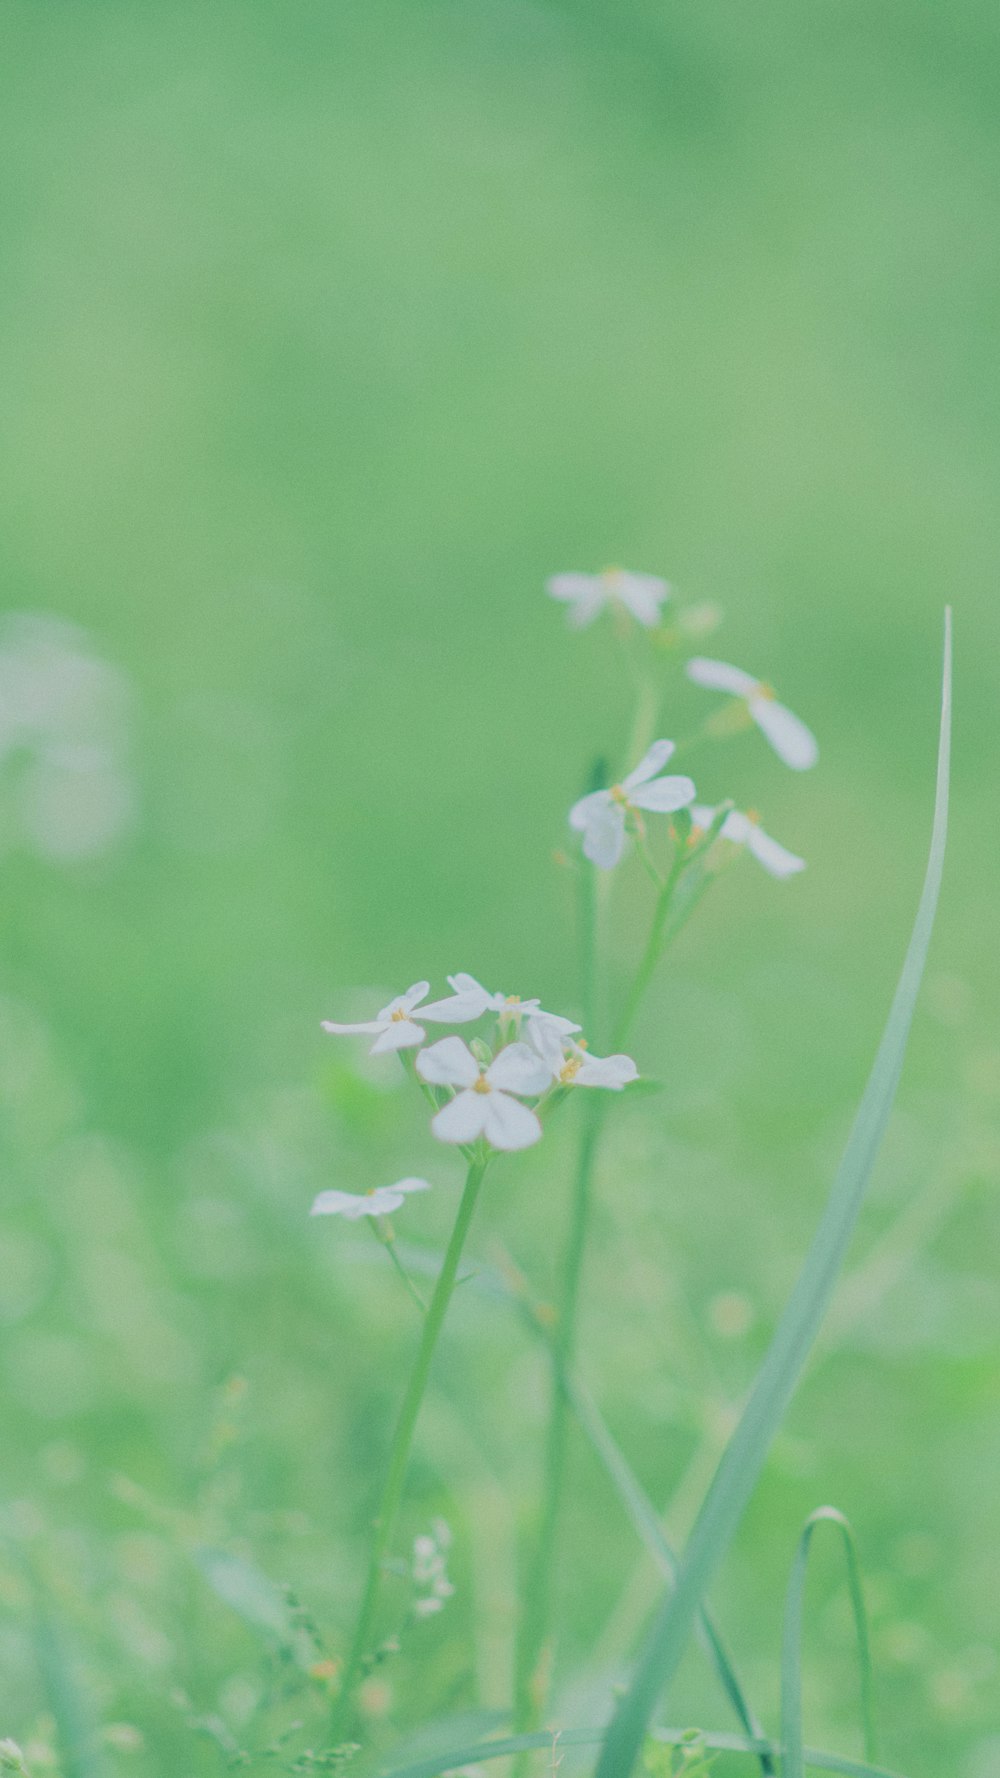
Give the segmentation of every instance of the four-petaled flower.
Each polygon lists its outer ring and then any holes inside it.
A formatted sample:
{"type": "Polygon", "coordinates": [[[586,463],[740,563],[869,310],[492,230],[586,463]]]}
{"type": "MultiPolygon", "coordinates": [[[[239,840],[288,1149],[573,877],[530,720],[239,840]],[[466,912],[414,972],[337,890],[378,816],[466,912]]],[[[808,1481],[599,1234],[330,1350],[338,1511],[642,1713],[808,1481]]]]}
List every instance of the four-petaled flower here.
{"type": "Polygon", "coordinates": [[[802,721],[778,701],[772,687],[734,666],[702,657],[693,657],[686,665],[687,676],[696,684],[707,689],[723,692],[744,701],[753,721],[761,730],[784,763],[794,770],[806,770],[814,765],[818,757],[818,745],[812,733],[802,721]]]}
{"type": "Polygon", "coordinates": [[[479,1017],[479,1010],[458,996],[425,1005],[421,1005],[429,992],[429,982],[422,981],[412,985],[404,994],[395,998],[382,1008],[374,1020],[349,1023],[323,1022],[323,1029],[334,1034],[376,1034],[370,1053],[379,1054],[418,1046],[424,1042],[427,1033],[412,1015],[419,1009],[419,1020],[433,1023],[464,1023],[479,1017]]]}
{"type": "Polygon", "coordinates": [[[546,589],[550,596],[569,605],[569,623],[578,629],[589,625],[609,603],[623,608],[645,628],[654,628],[661,620],[660,606],[671,596],[669,584],[661,578],[611,567],[598,574],[572,572],[558,574],[548,580],[546,589]]]}
{"type": "MultiPolygon", "coordinates": [[[[752,815],[733,809],[726,817],[719,831],[719,837],[740,846],[745,846],[769,874],[779,879],[791,876],[806,868],[806,861],[791,852],[764,832],[752,815]]],[[[709,830],[717,812],[709,807],[694,805],[690,811],[695,830],[709,830]]]]}
{"type": "Polygon", "coordinates": [[[608,789],[590,793],[575,804],[569,814],[570,826],[584,834],[583,852],[593,863],[608,870],[620,860],[624,846],[627,811],[636,809],[666,813],[675,812],[692,802],[697,792],[690,777],[680,775],[656,777],[675,750],[673,741],[661,739],[654,742],[638,765],[621,782],[608,789]]]}
{"type": "Polygon", "coordinates": [[[339,1215],[348,1220],[357,1220],[362,1217],[387,1215],[399,1209],[407,1194],[429,1190],[429,1181],[418,1177],[407,1177],[391,1185],[373,1188],[365,1194],[353,1194],[338,1190],[327,1190],[320,1193],[313,1203],[310,1215],[339,1215]]]}
{"type": "Polygon", "coordinates": [[[447,977],[454,992],[454,1001],[439,1002],[442,1012],[449,1004],[478,1009],[472,1016],[477,1017],[488,1011],[496,1013],[504,1020],[519,1021],[524,1018],[531,1025],[547,1025],[564,1033],[576,1032],[581,1028],[577,1023],[542,1009],[537,998],[525,1000],[518,996],[508,996],[499,991],[491,993],[469,974],[462,972],[447,977]]]}
{"type": "Polygon", "coordinates": [[[638,1078],[638,1068],[633,1059],[621,1053],[603,1058],[592,1055],[584,1042],[565,1041],[552,1029],[531,1027],[529,1038],[548,1068],[553,1081],[560,1086],[600,1087],[620,1091],[638,1078]]]}
{"type": "Polygon", "coordinates": [[[416,1060],[417,1072],[426,1083],[453,1088],[456,1095],[435,1114],[430,1130],[443,1141],[465,1146],[483,1136],[494,1149],[510,1151],[525,1148],[538,1141],[543,1130],[535,1111],[519,1102],[521,1096],[536,1096],[550,1086],[550,1071],[536,1051],[517,1041],[501,1049],[493,1061],[483,1068],[461,1037],[449,1036],[421,1051],[416,1060]]]}

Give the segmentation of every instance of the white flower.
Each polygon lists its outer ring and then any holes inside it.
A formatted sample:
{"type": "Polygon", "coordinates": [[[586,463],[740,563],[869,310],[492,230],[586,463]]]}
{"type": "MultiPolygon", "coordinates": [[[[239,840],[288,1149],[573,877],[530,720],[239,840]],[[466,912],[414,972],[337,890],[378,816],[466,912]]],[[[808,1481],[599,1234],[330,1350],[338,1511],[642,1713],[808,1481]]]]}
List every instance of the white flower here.
{"type": "Polygon", "coordinates": [[[548,1068],[535,1050],[520,1042],[505,1046],[487,1067],[482,1068],[464,1041],[456,1036],[448,1036],[419,1053],[416,1063],[417,1072],[427,1083],[455,1088],[455,1096],[437,1112],[431,1123],[432,1132],[443,1141],[465,1145],[482,1136],[496,1149],[511,1151],[529,1147],[540,1138],[543,1129],[535,1112],[510,1095],[533,1096],[544,1092],[551,1082],[548,1068]]]}
{"type": "Polygon", "coordinates": [[[373,1188],[365,1194],[358,1195],[336,1190],[329,1190],[319,1193],[311,1209],[310,1215],[340,1215],[349,1220],[357,1220],[362,1217],[387,1215],[399,1209],[407,1194],[430,1189],[428,1180],[409,1176],[391,1185],[373,1188]]]}
{"type": "Polygon", "coordinates": [[[806,770],[814,765],[818,757],[818,746],[814,736],[802,721],[778,701],[772,688],[735,666],[697,656],[687,662],[686,675],[698,686],[727,693],[745,701],[752,719],[765,735],[782,761],[794,770],[806,770]]]}
{"type": "Polygon", "coordinates": [[[435,1023],[464,1023],[479,1016],[479,1010],[458,995],[425,1005],[421,1005],[429,991],[429,982],[422,981],[412,985],[404,994],[395,998],[382,1008],[374,1020],[349,1023],[323,1022],[323,1029],[334,1034],[377,1034],[370,1054],[380,1054],[417,1046],[425,1041],[426,1031],[411,1015],[419,1008],[420,1021],[435,1023]]]}
{"type": "MultiPolygon", "coordinates": [[[[763,831],[753,816],[737,810],[731,810],[722,824],[719,837],[741,846],[745,846],[769,874],[779,879],[791,876],[806,868],[806,861],[792,853],[763,831]]],[[[690,810],[695,829],[707,830],[714,820],[716,811],[709,807],[696,805],[690,810]]]]}
{"type": "Polygon", "coordinates": [[[623,851],[627,810],[634,809],[668,813],[677,811],[693,801],[697,790],[688,776],[655,777],[676,749],[672,740],[655,741],[637,766],[621,783],[585,796],[572,807],[569,816],[570,826],[584,834],[583,849],[585,855],[600,868],[610,869],[619,861],[623,851]]]}
{"type": "Polygon", "coordinates": [[[550,596],[569,605],[569,623],[576,628],[588,626],[609,603],[622,607],[644,627],[653,628],[661,621],[660,607],[670,596],[670,587],[664,579],[611,567],[596,575],[574,572],[557,574],[548,581],[546,589],[550,596]]]}
{"type": "MultiPolygon", "coordinates": [[[[542,1009],[537,998],[524,1000],[517,996],[509,996],[499,992],[490,992],[469,974],[460,972],[446,978],[454,991],[454,1004],[469,1009],[475,1006],[477,1011],[468,1013],[468,1017],[477,1017],[488,1011],[496,1013],[502,1018],[519,1020],[524,1017],[532,1024],[546,1024],[565,1033],[579,1031],[579,1025],[559,1015],[552,1014],[542,1009]]],[[[442,1000],[439,1004],[443,1013],[450,1003],[442,1000]]],[[[464,1018],[454,1022],[465,1022],[464,1018]]]]}
{"type": "Polygon", "coordinates": [[[559,1034],[549,1029],[531,1027],[528,1036],[548,1068],[554,1082],[562,1086],[600,1087],[619,1091],[638,1078],[638,1069],[632,1057],[619,1053],[602,1059],[589,1053],[585,1043],[563,1041],[559,1034]]]}

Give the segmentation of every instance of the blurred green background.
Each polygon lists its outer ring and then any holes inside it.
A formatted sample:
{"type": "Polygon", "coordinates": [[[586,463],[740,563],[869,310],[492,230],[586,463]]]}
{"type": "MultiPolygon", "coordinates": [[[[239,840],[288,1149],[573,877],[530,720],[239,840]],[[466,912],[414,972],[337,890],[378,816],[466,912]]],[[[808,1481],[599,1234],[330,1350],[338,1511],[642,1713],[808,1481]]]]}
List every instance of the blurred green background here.
{"type": "MultiPolygon", "coordinates": [[[[222,1770],[224,1735],[250,1745],[268,1672],[267,1598],[231,1611],[185,1552],[207,1541],[290,1585],[337,1654],[362,1574],[364,1524],[413,1337],[410,1309],[365,1231],[306,1220],[313,1192],[426,1169],[440,1190],[406,1210],[405,1235],[431,1249],[447,1228],[458,1170],[392,1076],[318,1033],[356,994],[462,968],[563,1009],[577,1004],[571,882],[551,861],[594,752],[622,746],[630,692],[603,626],[574,638],[541,589],[549,572],[623,561],[726,610],[714,652],[768,676],[821,737],[818,770],[795,778],[756,736],[699,768],[699,790],[752,803],[810,870],[776,885],[747,863],[714,893],[665,972],[632,1047],[665,1090],[615,1117],[587,1283],[584,1369],[645,1483],[682,1535],[808,1241],[883,1019],[915,902],[930,822],[942,603],[955,603],[957,664],[953,838],[940,923],[900,1102],[850,1273],[715,1598],[759,1708],[774,1727],[782,1592],[803,1515],[829,1499],[855,1521],[870,1582],[886,1760],[915,1777],[1000,1775],[997,1494],[1000,1487],[1000,1042],[997,1037],[998,295],[998,14],[979,0],[802,6],[543,0],[58,6],[10,0],[3,17],[0,315],[0,662],[0,1039],[2,1496],[0,1722],[44,1773],[62,1672],[104,1727],[103,1770],[141,1774],[222,1770]],[[85,735],[58,736],[40,761],[3,723],[29,655],[49,687],[82,674],[85,735]]],[[[544,1368],[503,1306],[470,1292],[458,1303],[417,1447],[407,1533],[443,1512],[455,1531],[456,1600],[410,1634],[371,1704],[387,1747],[432,1715],[502,1707],[509,1690],[515,1547],[536,1488],[545,1406],[544,1368]]],[[[557,1721],[597,1721],[655,1592],[616,1504],[581,1447],[562,1567],[557,1721]]],[[[476,1233],[480,1255],[507,1249],[546,1287],[564,1221],[571,1131],[497,1170],[476,1233]]],[[[834,1554],[818,1556],[807,1666],[809,1739],[857,1749],[853,1653],[834,1554]]],[[[730,1726],[694,1658],[670,1716],[730,1726]]],[[[640,943],[646,891],[635,881],[620,901],[615,969],[640,943]]],[[[667,681],[664,732],[682,732],[707,709],[705,695],[667,681]]]]}

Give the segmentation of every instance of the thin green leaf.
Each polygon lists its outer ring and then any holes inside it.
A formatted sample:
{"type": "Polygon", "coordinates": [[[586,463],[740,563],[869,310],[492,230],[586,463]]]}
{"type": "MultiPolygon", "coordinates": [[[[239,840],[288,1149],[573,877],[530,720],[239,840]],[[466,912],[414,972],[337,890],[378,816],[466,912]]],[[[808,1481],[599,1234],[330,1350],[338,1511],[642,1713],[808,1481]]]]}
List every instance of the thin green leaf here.
{"type": "MultiPolygon", "coordinates": [[[[536,1750],[558,1753],[565,1748],[593,1745],[601,1740],[604,1731],[595,1727],[562,1731],[542,1731],[508,1737],[501,1740],[472,1743],[395,1769],[385,1774],[385,1778],[436,1778],[440,1773],[536,1750]]],[[[807,1769],[841,1774],[845,1778],[901,1778],[889,1769],[824,1751],[809,1748],[804,1751],[807,1769]]],[[[781,1755],[780,1744],[761,1738],[751,1739],[733,1734],[705,1732],[700,1739],[706,1750],[759,1758],[763,1752],[775,1759],[781,1755]]],[[[656,1728],[648,1739],[666,1745],[679,1747],[690,1741],[691,1729],[656,1728]]]]}
{"type": "Polygon", "coordinates": [[[630,1685],[609,1726],[595,1778],[629,1778],[658,1700],[675,1674],[708,1587],[733,1538],[821,1324],[855,1226],[894,1099],[932,931],[940,887],[946,840],[949,778],[951,698],[951,612],[946,613],[943,682],[934,820],[926,875],[912,935],[881,1043],[817,1233],[758,1375],[751,1396],[708,1490],[672,1589],[653,1621],[630,1685]]]}
{"type": "Polygon", "coordinates": [[[56,1727],[57,1739],[66,1778],[106,1778],[107,1768],[99,1740],[95,1714],[77,1678],[74,1661],[61,1628],[42,1601],[39,1594],[34,1638],[37,1662],[46,1700],[56,1727]]]}
{"type": "Polygon", "coordinates": [[[294,1643],[294,1630],[287,1600],[279,1588],[250,1560],[218,1548],[200,1546],[190,1552],[195,1565],[215,1595],[253,1628],[263,1632],[285,1648],[294,1643]]]}
{"type": "Polygon", "coordinates": [[[819,1524],[830,1523],[842,1533],[847,1567],[847,1575],[856,1632],[861,1686],[861,1709],[865,1760],[874,1761],[877,1756],[872,1664],[859,1558],[854,1534],[848,1520],[837,1509],[822,1506],[808,1517],[796,1550],[787,1590],[782,1647],[782,1741],[784,1749],[781,1778],[804,1778],[802,1692],[802,1640],[805,1585],[812,1539],[819,1524]]]}

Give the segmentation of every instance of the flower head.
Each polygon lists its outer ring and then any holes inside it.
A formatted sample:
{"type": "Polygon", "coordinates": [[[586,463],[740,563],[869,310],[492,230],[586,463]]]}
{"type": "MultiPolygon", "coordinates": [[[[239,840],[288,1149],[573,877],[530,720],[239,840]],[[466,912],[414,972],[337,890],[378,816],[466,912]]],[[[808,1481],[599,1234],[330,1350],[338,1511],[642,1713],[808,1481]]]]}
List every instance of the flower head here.
{"type": "Polygon", "coordinates": [[[786,765],[795,770],[806,770],[814,765],[818,757],[818,745],[812,733],[802,721],[778,701],[771,687],[740,669],[726,663],[695,656],[686,665],[687,676],[697,685],[726,693],[745,702],[750,716],[769,741],[774,750],[786,765]]]}
{"type": "Polygon", "coordinates": [[[592,862],[604,869],[612,868],[620,859],[624,845],[627,811],[638,810],[668,813],[677,811],[693,801],[697,790],[688,776],[656,776],[676,749],[673,741],[660,739],[654,742],[638,765],[621,782],[608,789],[592,792],[574,804],[569,815],[570,826],[584,834],[583,852],[592,862]]]}
{"type": "Polygon", "coordinates": [[[592,1055],[584,1042],[568,1041],[551,1029],[531,1027],[529,1038],[548,1068],[553,1082],[561,1086],[603,1087],[618,1092],[638,1078],[638,1069],[633,1059],[622,1053],[603,1058],[592,1055]]]}
{"type": "Polygon", "coordinates": [[[339,1215],[348,1220],[358,1220],[365,1216],[383,1216],[398,1210],[407,1194],[430,1189],[428,1181],[415,1177],[407,1177],[391,1185],[373,1188],[364,1194],[353,1194],[338,1190],[327,1190],[317,1196],[311,1208],[310,1215],[339,1215]]]}
{"type": "Polygon", "coordinates": [[[479,1010],[458,995],[425,1005],[421,1004],[429,992],[429,982],[422,981],[412,985],[404,994],[396,997],[383,1007],[373,1020],[349,1023],[323,1022],[323,1029],[333,1034],[374,1034],[376,1039],[371,1048],[370,1054],[380,1054],[418,1046],[425,1041],[426,1032],[412,1015],[419,1009],[419,1021],[435,1023],[464,1023],[479,1016],[479,1010]]]}
{"type": "Polygon", "coordinates": [[[645,628],[654,628],[660,621],[662,604],[671,596],[669,584],[661,578],[610,567],[597,574],[572,572],[555,575],[546,583],[549,596],[568,604],[570,625],[577,628],[587,627],[609,603],[624,610],[645,628]]]}
{"type": "Polygon", "coordinates": [[[486,1012],[495,1012],[501,1019],[519,1024],[523,1018],[533,1024],[547,1024],[567,1033],[579,1030],[579,1025],[570,1020],[542,1009],[537,998],[525,1000],[518,996],[504,995],[501,991],[491,992],[469,974],[460,972],[447,978],[454,992],[454,1002],[443,1001],[439,1003],[442,1010],[453,1004],[469,1009],[469,1017],[477,1017],[486,1012]],[[478,1010],[471,1012],[473,1005],[478,1010]]]}
{"type": "MultiPolygon", "coordinates": [[[[769,874],[780,879],[796,874],[806,868],[806,861],[792,853],[764,832],[753,815],[732,809],[720,827],[719,837],[740,846],[745,846],[769,874]]],[[[696,805],[690,810],[695,829],[708,830],[714,820],[716,811],[709,807],[696,805]]]]}
{"type": "Polygon", "coordinates": [[[488,1065],[482,1067],[466,1043],[458,1036],[449,1036],[421,1051],[416,1060],[417,1072],[426,1083],[454,1088],[454,1097],[435,1114],[430,1129],[442,1141],[463,1145],[484,1137],[494,1149],[512,1151],[531,1146],[543,1133],[536,1112],[519,1102],[522,1097],[543,1093],[550,1085],[550,1071],[536,1050],[519,1041],[504,1047],[488,1065]]]}

